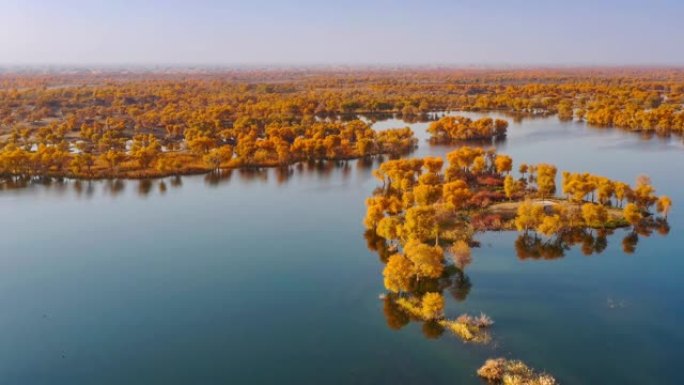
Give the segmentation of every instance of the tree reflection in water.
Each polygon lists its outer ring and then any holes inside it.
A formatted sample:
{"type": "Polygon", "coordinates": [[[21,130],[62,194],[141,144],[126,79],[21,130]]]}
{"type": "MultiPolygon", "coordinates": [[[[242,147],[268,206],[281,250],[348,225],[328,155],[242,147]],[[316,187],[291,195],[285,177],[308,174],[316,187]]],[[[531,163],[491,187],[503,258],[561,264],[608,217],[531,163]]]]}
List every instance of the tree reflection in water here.
{"type": "MultiPolygon", "coordinates": [[[[412,322],[419,322],[424,336],[429,339],[437,339],[444,335],[445,330],[444,323],[436,319],[426,319],[418,314],[412,313],[397,303],[401,299],[412,299],[421,298],[428,293],[438,293],[442,296],[446,290],[456,302],[465,302],[473,286],[471,281],[465,270],[467,263],[460,266],[455,263],[445,265],[443,274],[438,278],[423,278],[409,282],[407,290],[397,293],[389,291],[383,295],[383,311],[388,328],[398,330],[412,322]]],[[[606,250],[610,237],[616,235],[617,231],[609,229],[596,229],[584,228],[564,231],[552,237],[543,237],[533,232],[524,233],[518,236],[514,244],[517,257],[521,260],[552,260],[564,257],[570,249],[577,248],[584,255],[600,254],[606,250]]],[[[648,217],[628,230],[622,241],[622,249],[625,254],[633,254],[641,237],[649,237],[655,232],[663,236],[669,234],[670,228],[667,219],[660,217],[648,217]]],[[[381,263],[387,264],[390,256],[398,252],[396,245],[391,244],[371,230],[366,230],[364,236],[368,249],[377,254],[381,263]]]]}
{"type": "MultiPolygon", "coordinates": [[[[594,230],[595,229],[570,229],[550,238],[544,238],[533,232],[520,234],[514,244],[517,256],[520,260],[537,259],[551,260],[564,257],[566,252],[579,245],[579,248],[583,255],[601,254],[608,247],[608,238],[615,234],[615,230],[605,229],[594,230]]],[[[624,253],[631,254],[635,252],[640,236],[649,237],[656,231],[663,236],[667,235],[670,230],[669,224],[665,218],[648,217],[630,229],[622,240],[622,249],[624,253]]]]}
{"type": "MultiPolygon", "coordinates": [[[[423,277],[418,280],[412,280],[409,284],[408,290],[400,293],[389,292],[383,295],[383,310],[388,327],[397,331],[412,321],[422,323],[422,331],[426,338],[433,339],[441,337],[446,329],[441,323],[445,320],[427,319],[407,311],[397,304],[397,300],[401,298],[408,299],[422,298],[429,293],[438,293],[442,295],[447,291],[456,302],[465,301],[472,287],[471,280],[462,269],[454,265],[447,265],[439,278],[429,278],[423,277]]],[[[390,256],[397,251],[395,247],[388,244],[385,239],[372,232],[367,230],[364,235],[368,248],[379,256],[381,263],[386,264],[390,256]]]]}
{"type": "MultiPolygon", "coordinates": [[[[295,176],[312,176],[321,179],[329,179],[334,176],[344,180],[350,178],[354,172],[365,174],[388,158],[384,156],[370,156],[365,158],[349,160],[321,161],[307,161],[288,166],[271,168],[257,167],[217,170],[200,175],[206,186],[213,187],[228,185],[235,178],[244,183],[266,183],[273,179],[278,185],[288,184],[295,176]]],[[[39,188],[55,192],[72,192],[76,197],[91,198],[96,192],[115,198],[123,195],[126,191],[126,186],[132,183],[134,187],[131,191],[143,198],[147,197],[156,192],[160,195],[164,195],[170,189],[177,189],[183,186],[183,176],[176,175],[162,178],[132,179],[70,179],[62,177],[28,177],[24,176],[12,177],[0,177],[0,192],[7,191],[39,188]]]]}

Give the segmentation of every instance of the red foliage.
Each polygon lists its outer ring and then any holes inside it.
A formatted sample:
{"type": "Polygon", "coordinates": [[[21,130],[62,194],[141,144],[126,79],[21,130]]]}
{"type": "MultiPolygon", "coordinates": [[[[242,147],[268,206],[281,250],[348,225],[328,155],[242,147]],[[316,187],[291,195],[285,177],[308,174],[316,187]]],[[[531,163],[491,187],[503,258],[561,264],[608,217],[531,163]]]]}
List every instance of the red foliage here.
{"type": "Polygon", "coordinates": [[[472,216],[471,221],[472,225],[476,231],[483,231],[500,230],[502,226],[503,222],[502,217],[498,214],[485,214],[483,213],[472,216]]]}
{"type": "Polygon", "coordinates": [[[499,191],[479,191],[471,197],[469,201],[469,205],[477,207],[485,207],[495,202],[504,201],[506,198],[504,193],[499,191]]]}
{"type": "Polygon", "coordinates": [[[488,175],[484,175],[486,176],[481,176],[477,177],[477,184],[481,186],[490,186],[494,187],[499,186],[503,186],[503,178],[499,177],[500,176],[488,175]]]}

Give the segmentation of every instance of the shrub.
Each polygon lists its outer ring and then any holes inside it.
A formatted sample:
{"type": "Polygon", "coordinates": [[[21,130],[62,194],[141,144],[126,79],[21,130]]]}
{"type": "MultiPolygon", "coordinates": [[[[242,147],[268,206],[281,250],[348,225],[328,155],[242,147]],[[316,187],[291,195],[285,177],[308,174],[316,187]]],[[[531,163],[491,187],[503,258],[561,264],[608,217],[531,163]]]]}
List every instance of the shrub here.
{"type": "Polygon", "coordinates": [[[556,385],[556,380],[551,376],[544,373],[537,373],[520,360],[507,360],[503,358],[498,358],[494,359],[488,359],[482,367],[478,369],[477,374],[489,382],[494,384],[513,385],[556,385]]]}

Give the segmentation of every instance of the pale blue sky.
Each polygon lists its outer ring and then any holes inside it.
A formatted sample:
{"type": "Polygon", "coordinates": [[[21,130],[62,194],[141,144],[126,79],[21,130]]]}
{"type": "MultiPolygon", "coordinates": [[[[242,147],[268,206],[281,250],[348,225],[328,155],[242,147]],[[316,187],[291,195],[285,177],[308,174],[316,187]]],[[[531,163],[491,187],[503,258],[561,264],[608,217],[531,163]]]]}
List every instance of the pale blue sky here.
{"type": "Polygon", "coordinates": [[[477,0],[363,0],[330,1],[318,0],[256,0],[234,1],[199,0],[0,0],[0,64],[354,64],[428,64],[595,65],[684,64],[684,0],[569,0],[565,1],[477,0]]]}

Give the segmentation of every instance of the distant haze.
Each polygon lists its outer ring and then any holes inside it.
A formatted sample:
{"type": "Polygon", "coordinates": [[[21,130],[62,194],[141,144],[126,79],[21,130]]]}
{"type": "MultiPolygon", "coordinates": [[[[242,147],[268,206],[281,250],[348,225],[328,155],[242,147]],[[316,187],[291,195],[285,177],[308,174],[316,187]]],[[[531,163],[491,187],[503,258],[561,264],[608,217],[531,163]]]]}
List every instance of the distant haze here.
{"type": "Polygon", "coordinates": [[[425,0],[421,1],[383,0],[245,0],[241,1],[187,0],[1,0],[0,5],[0,65],[40,64],[86,65],[91,64],[200,64],[223,65],[258,64],[300,65],[326,64],[495,65],[683,65],[684,59],[684,1],[665,0],[621,1],[581,0],[563,1],[425,0]]]}

